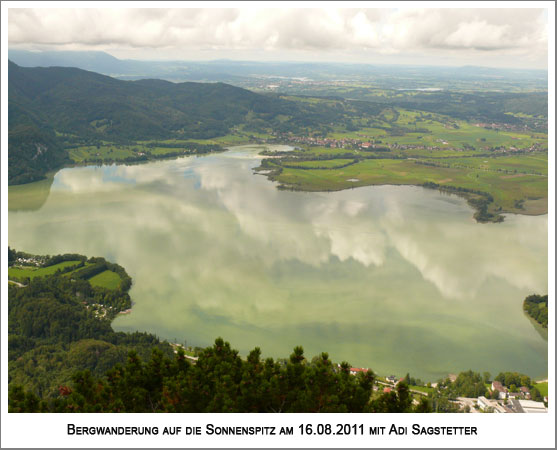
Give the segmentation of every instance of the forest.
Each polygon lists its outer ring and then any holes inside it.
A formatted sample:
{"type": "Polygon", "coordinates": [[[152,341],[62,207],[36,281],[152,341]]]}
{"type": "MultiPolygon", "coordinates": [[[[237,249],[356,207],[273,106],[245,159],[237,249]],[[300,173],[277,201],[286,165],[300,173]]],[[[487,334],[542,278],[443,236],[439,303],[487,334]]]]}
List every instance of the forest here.
{"type": "Polygon", "coordinates": [[[60,396],[46,400],[18,386],[12,386],[10,393],[10,411],[16,412],[275,412],[431,412],[431,407],[425,396],[414,406],[407,384],[398,383],[396,390],[378,395],[370,400],[374,377],[372,370],[355,376],[350,375],[350,366],[345,362],[336,367],[325,352],[308,362],[301,347],[296,347],[287,361],[276,361],[271,358],[262,359],[260,349],[256,347],[244,360],[222,338],[217,338],[213,346],[202,351],[196,363],[191,365],[180,348],[174,357],[165,356],[160,350],[154,350],[149,361],[143,361],[135,352],[131,352],[125,364],[117,364],[107,372],[105,377],[94,376],[90,371],[78,371],[73,374],[71,384],[59,387],[60,396]]]}
{"type": "Polygon", "coordinates": [[[534,294],[525,298],[523,305],[523,309],[527,314],[544,328],[548,328],[548,295],[540,295],[534,294]]]}

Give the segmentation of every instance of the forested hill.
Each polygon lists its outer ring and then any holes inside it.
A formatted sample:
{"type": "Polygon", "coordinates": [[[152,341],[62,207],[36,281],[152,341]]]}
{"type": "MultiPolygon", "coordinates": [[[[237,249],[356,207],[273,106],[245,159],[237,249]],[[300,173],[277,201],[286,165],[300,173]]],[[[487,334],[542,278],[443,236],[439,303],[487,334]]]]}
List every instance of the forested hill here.
{"type": "Polygon", "coordinates": [[[326,104],[292,101],[277,95],[264,95],[222,83],[171,82],[151,79],[134,81],[124,81],[80,69],[64,67],[45,67],[26,68],[9,61],[9,184],[21,184],[42,178],[47,171],[61,167],[68,159],[66,149],[80,145],[97,145],[105,141],[122,144],[155,139],[208,139],[225,135],[241,124],[248,129],[256,130],[263,126],[279,132],[294,132],[307,131],[308,127],[317,131],[324,131],[330,124],[350,121],[352,115],[377,114],[383,107],[367,102],[332,101],[326,104]]]}
{"type": "Polygon", "coordinates": [[[259,95],[246,90],[221,83],[174,83],[158,80],[123,81],[95,73],[73,68],[52,67],[23,68],[9,62],[9,94],[10,112],[9,121],[10,129],[18,125],[36,125],[54,129],[59,132],[115,139],[141,139],[162,138],[177,134],[184,134],[192,138],[207,138],[226,133],[230,127],[243,121],[250,110],[257,114],[276,114],[281,112],[279,106],[286,106],[286,102],[259,95]]]}
{"type": "Polygon", "coordinates": [[[179,138],[186,139],[210,138],[226,134],[234,126],[245,121],[247,116],[271,121],[278,115],[301,116],[300,112],[292,102],[258,94],[222,83],[197,83],[189,82],[177,84],[159,80],[122,81],[106,76],[74,68],[51,67],[47,68],[24,68],[9,62],[9,181],[12,185],[39,179],[49,170],[61,167],[67,159],[66,148],[77,141],[93,143],[105,140],[113,142],[125,142],[136,140],[179,138]]]}

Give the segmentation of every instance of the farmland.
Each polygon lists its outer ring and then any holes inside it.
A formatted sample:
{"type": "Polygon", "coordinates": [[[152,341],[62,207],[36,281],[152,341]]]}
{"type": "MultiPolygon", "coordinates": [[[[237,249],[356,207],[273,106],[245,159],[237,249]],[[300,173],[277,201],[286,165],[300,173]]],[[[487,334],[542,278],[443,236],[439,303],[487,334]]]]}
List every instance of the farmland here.
{"type": "Polygon", "coordinates": [[[484,222],[502,220],[500,213],[542,214],[547,212],[548,154],[546,134],[494,124],[472,123],[438,114],[388,107],[372,119],[354,121],[358,131],[348,131],[337,126],[323,138],[280,136],[288,142],[296,145],[296,150],[264,162],[256,170],[264,169],[269,178],[279,182],[279,188],[309,191],[332,191],[370,185],[425,185],[464,196],[477,211],[486,210],[475,218],[484,222]]]}
{"type": "Polygon", "coordinates": [[[92,277],[88,280],[92,286],[96,286],[103,287],[109,289],[116,289],[119,287],[121,280],[120,276],[116,273],[110,270],[106,270],[92,277]]]}
{"type": "MultiPolygon", "coordinates": [[[[32,280],[38,277],[44,277],[58,274],[62,277],[74,280],[79,279],[87,280],[90,285],[95,288],[99,287],[113,291],[121,289],[122,275],[127,276],[119,266],[103,261],[94,260],[76,259],[81,255],[65,255],[62,261],[52,264],[52,260],[44,257],[38,258],[33,255],[19,254],[19,257],[13,261],[8,268],[8,277],[10,281],[18,283],[23,286],[28,280],[32,280]]],[[[10,255],[14,254],[10,249],[10,255]]]]}
{"type": "Polygon", "coordinates": [[[27,278],[32,279],[36,277],[50,275],[54,274],[59,270],[78,265],[82,261],[76,260],[74,261],[64,261],[60,263],[45,267],[23,266],[16,266],[8,268],[8,275],[10,279],[14,279],[23,280],[27,278]]]}

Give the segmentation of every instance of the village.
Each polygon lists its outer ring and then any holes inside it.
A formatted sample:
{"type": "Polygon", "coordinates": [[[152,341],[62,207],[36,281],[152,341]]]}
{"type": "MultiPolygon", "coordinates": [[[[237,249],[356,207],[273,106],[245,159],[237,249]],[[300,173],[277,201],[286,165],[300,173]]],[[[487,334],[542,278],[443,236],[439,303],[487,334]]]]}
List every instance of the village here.
{"type": "MultiPolygon", "coordinates": [[[[533,400],[529,388],[525,386],[508,388],[499,381],[493,381],[488,391],[491,398],[489,399],[484,396],[480,396],[476,398],[464,397],[457,397],[452,403],[459,408],[459,412],[470,413],[547,413],[548,396],[543,397],[543,402],[533,400]]],[[[384,393],[388,393],[396,389],[397,385],[405,379],[400,379],[393,375],[384,378],[384,381],[379,378],[374,385],[374,391],[381,391],[384,393]]],[[[410,385],[409,390],[414,394],[429,397],[430,393],[418,390],[419,386],[414,386],[410,385]]],[[[354,376],[361,372],[366,373],[369,369],[364,368],[350,368],[350,374],[354,376]]],[[[456,381],[457,375],[453,374],[449,374],[448,379],[452,384],[456,381]]],[[[427,385],[434,389],[438,389],[438,383],[431,383],[427,385]]],[[[415,396],[413,403],[418,404],[415,396]]]]}
{"type": "MultiPolygon", "coordinates": [[[[274,143],[291,144],[295,146],[302,145],[324,147],[334,149],[340,149],[384,152],[394,150],[424,150],[433,151],[448,150],[458,152],[464,152],[471,149],[462,146],[453,146],[448,142],[442,139],[436,141],[440,145],[403,144],[393,143],[394,144],[384,143],[379,140],[375,140],[372,136],[360,135],[362,139],[348,138],[317,137],[313,136],[299,136],[292,133],[286,133],[272,132],[273,139],[260,139],[255,136],[250,137],[254,140],[263,143],[274,143]]],[[[507,147],[503,146],[487,147],[488,152],[507,154],[508,153],[528,153],[544,150],[540,144],[536,142],[528,147],[522,148],[511,146],[507,147]]]]}

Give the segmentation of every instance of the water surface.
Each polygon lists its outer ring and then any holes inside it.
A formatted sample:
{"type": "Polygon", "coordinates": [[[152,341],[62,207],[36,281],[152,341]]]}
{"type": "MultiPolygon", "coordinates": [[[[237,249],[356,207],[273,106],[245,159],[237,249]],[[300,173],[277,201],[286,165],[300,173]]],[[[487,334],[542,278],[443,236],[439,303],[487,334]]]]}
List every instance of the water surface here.
{"type": "MultiPolygon", "coordinates": [[[[152,332],[163,338],[192,345],[208,346],[220,335],[244,354],[259,345],[266,356],[287,357],[295,345],[302,345],[309,357],[326,350],[335,362],[345,360],[358,367],[369,367],[381,374],[411,375],[432,381],[448,373],[470,369],[495,373],[510,369],[536,376],[547,375],[547,343],[521,311],[523,298],[531,293],[547,293],[547,216],[507,216],[503,224],[476,224],[470,208],[458,197],[410,186],[367,187],[331,193],[311,193],[280,191],[262,175],[255,175],[251,169],[259,164],[256,148],[239,146],[226,153],[128,166],[80,167],[60,170],[55,176],[47,200],[40,209],[9,211],[9,244],[17,249],[40,254],[76,253],[105,257],[124,266],[133,279],[133,312],[114,321],[115,330],[152,332]]],[[[10,199],[11,210],[18,206],[10,199]]]]}

